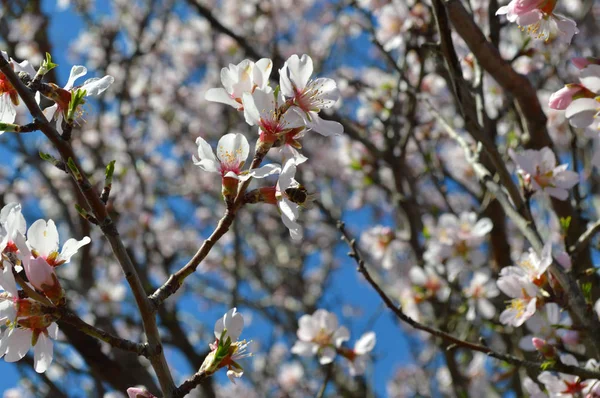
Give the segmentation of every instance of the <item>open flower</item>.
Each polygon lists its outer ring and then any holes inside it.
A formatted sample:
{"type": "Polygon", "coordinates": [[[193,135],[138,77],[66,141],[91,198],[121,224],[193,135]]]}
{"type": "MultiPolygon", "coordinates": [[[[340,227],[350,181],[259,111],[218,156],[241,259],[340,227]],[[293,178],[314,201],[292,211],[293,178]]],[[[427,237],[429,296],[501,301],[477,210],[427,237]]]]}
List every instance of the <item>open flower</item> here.
{"type": "Polygon", "coordinates": [[[496,312],[494,305],[489,300],[489,298],[493,298],[499,295],[499,291],[494,282],[487,273],[480,272],[475,272],[470,282],[469,286],[464,289],[465,296],[468,297],[468,303],[469,307],[465,318],[470,321],[474,320],[477,313],[481,314],[485,319],[492,319],[496,312]]]}
{"type": "Polygon", "coordinates": [[[240,378],[243,374],[243,368],[236,361],[253,355],[247,352],[249,342],[242,340],[238,340],[244,326],[244,321],[242,315],[238,313],[236,308],[232,308],[221,318],[215,323],[214,332],[216,339],[215,343],[210,345],[211,351],[205,359],[200,369],[208,374],[214,374],[219,368],[227,367],[227,375],[231,382],[235,384],[235,378],[240,378]]]}
{"type": "Polygon", "coordinates": [[[538,287],[527,279],[511,274],[499,278],[497,284],[499,289],[511,298],[510,304],[500,315],[500,323],[511,325],[516,327],[520,326],[536,312],[538,287]]]}
{"type": "Polygon", "coordinates": [[[53,344],[51,339],[57,339],[58,329],[56,324],[52,322],[48,315],[43,315],[21,319],[10,324],[5,331],[0,340],[0,357],[4,356],[5,362],[14,362],[18,361],[24,357],[33,345],[34,351],[34,368],[37,373],[41,373],[45,372],[51,363],[53,358],[53,344]]]}
{"type": "Polygon", "coordinates": [[[304,126],[304,121],[294,109],[287,106],[281,92],[276,94],[269,90],[256,89],[252,94],[244,93],[243,97],[244,113],[245,119],[248,124],[252,126],[256,125],[260,127],[261,138],[264,135],[263,139],[268,139],[275,140],[278,136],[291,130],[297,128],[304,126]]]}
{"type": "Polygon", "coordinates": [[[57,120],[56,127],[59,132],[62,132],[62,120],[66,117],[69,110],[69,106],[73,93],[78,89],[86,91],[85,96],[98,96],[112,85],[114,81],[114,77],[107,75],[101,78],[93,78],[86,80],[82,86],[78,87],[74,87],[75,82],[78,78],[87,74],[87,69],[85,66],[77,65],[72,67],[69,78],[65,86],[61,88],[51,83],[54,90],[46,95],[53,100],[55,104],[43,110],[47,119],[51,120],[56,117],[57,120]]]}
{"type": "Polygon", "coordinates": [[[30,227],[27,234],[27,243],[31,248],[32,256],[43,258],[50,265],[55,267],[69,262],[72,256],[75,255],[80,248],[90,243],[91,239],[86,236],[79,241],[73,238],[67,240],[63,245],[62,249],[59,254],[59,235],[55,224],[52,219],[47,221],[40,219],[33,223],[30,227]]]}
{"type": "Polygon", "coordinates": [[[205,95],[205,100],[227,104],[239,110],[243,110],[242,99],[244,93],[252,93],[256,89],[271,91],[268,86],[269,78],[273,65],[271,59],[263,58],[255,63],[249,60],[245,60],[236,65],[231,64],[226,68],[222,68],[221,73],[221,78],[224,88],[212,88],[208,90],[205,95]]]}
{"type": "MultiPolygon", "coordinates": [[[[9,81],[7,77],[2,73],[0,73],[0,123],[12,124],[15,120],[16,116],[16,106],[18,106],[20,102],[19,96],[16,90],[9,81]]],[[[33,77],[36,72],[29,62],[26,60],[20,63],[18,63],[8,56],[7,52],[1,51],[0,56],[7,60],[15,72],[24,72],[33,77]]],[[[39,94],[36,94],[36,101],[39,101],[39,94]]],[[[4,131],[0,129],[0,136],[4,131]]]]}
{"type": "Polygon", "coordinates": [[[258,178],[262,178],[279,172],[280,166],[272,164],[264,165],[260,168],[247,171],[242,171],[249,154],[249,145],[247,140],[244,135],[237,133],[230,133],[223,136],[219,141],[217,147],[217,153],[216,157],[210,145],[202,138],[198,136],[196,143],[198,146],[198,158],[193,157],[194,164],[206,171],[210,172],[219,173],[224,178],[231,178],[243,181],[251,177],[258,178]]]}
{"type": "Polygon", "coordinates": [[[309,79],[313,72],[313,64],[312,60],[308,55],[304,54],[301,58],[294,54],[285,63],[283,67],[280,71],[280,83],[281,91],[285,97],[292,99],[293,103],[300,111],[299,113],[303,119],[307,127],[321,134],[326,136],[343,133],[343,127],[340,123],[321,119],[318,113],[321,109],[327,109],[332,107],[338,100],[340,96],[336,83],[332,79],[326,78],[319,78],[312,80],[309,79]]]}
{"type": "Polygon", "coordinates": [[[574,21],[563,16],[554,13],[554,9],[557,3],[557,0],[512,0],[508,5],[501,7],[497,10],[496,15],[506,15],[509,22],[515,22],[520,26],[526,29],[529,34],[534,38],[548,40],[552,33],[556,32],[560,40],[566,43],[570,43],[573,36],[579,32],[574,21]]]}
{"type": "Polygon", "coordinates": [[[540,150],[526,150],[518,154],[511,151],[511,156],[518,166],[517,172],[521,175],[527,188],[536,191],[543,191],[560,200],[566,200],[568,197],[568,190],[579,182],[579,177],[578,173],[567,170],[568,164],[557,165],[556,157],[552,149],[545,147],[540,150]]]}
{"type": "Polygon", "coordinates": [[[528,252],[522,254],[517,262],[517,266],[509,266],[502,269],[500,273],[500,277],[511,275],[515,275],[526,279],[540,287],[546,282],[545,274],[548,268],[553,262],[551,250],[552,248],[551,243],[547,243],[542,250],[541,256],[538,255],[531,247],[528,252]]]}
{"type": "Polygon", "coordinates": [[[291,349],[292,353],[302,356],[309,356],[318,355],[320,364],[324,365],[332,362],[336,354],[336,347],[340,346],[342,342],[349,340],[349,331],[343,326],[338,328],[338,321],[336,315],[323,309],[319,309],[312,315],[305,314],[301,317],[298,322],[299,327],[297,333],[298,340],[291,349]]]}
{"type": "Polygon", "coordinates": [[[26,222],[21,212],[21,205],[17,203],[9,203],[0,210],[0,253],[5,252],[9,252],[16,253],[17,249],[15,242],[15,237],[19,234],[25,235],[26,231],[26,222]]]}

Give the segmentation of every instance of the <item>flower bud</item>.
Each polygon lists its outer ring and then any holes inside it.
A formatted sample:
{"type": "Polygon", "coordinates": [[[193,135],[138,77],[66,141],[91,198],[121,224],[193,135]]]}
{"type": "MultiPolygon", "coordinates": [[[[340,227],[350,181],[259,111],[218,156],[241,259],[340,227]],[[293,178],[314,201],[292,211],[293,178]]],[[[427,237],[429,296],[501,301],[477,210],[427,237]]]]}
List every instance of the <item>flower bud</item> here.
{"type": "Polygon", "coordinates": [[[127,389],[127,393],[129,398],[156,398],[155,396],[142,387],[131,387],[127,389]]]}
{"type": "Polygon", "coordinates": [[[582,91],[584,88],[577,84],[567,84],[561,89],[555,92],[550,96],[548,105],[551,109],[560,110],[564,110],[570,105],[573,100],[575,95],[582,91]]]}
{"type": "Polygon", "coordinates": [[[532,337],[532,342],[535,348],[543,357],[547,359],[551,359],[555,358],[557,353],[555,348],[544,340],[536,337],[532,337]]]}

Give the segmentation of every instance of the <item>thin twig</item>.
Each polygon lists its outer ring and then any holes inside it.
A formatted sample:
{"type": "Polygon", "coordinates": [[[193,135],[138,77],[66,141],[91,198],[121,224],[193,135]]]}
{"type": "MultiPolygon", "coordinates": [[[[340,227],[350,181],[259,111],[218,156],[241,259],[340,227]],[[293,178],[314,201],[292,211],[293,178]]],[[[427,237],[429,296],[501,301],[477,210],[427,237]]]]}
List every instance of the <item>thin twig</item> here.
{"type": "Polygon", "coordinates": [[[346,230],[343,222],[339,221],[337,226],[342,235],[342,239],[347,243],[351,251],[347,254],[355,260],[358,266],[358,270],[377,293],[389,309],[401,320],[416,329],[424,331],[434,336],[439,337],[450,344],[449,349],[455,346],[484,353],[489,356],[503,361],[516,366],[523,366],[531,369],[540,370],[551,370],[578,376],[584,379],[596,379],[600,376],[600,372],[593,371],[575,366],[567,365],[558,362],[552,365],[520,359],[514,356],[494,351],[490,348],[486,346],[462,340],[450,334],[434,328],[421,324],[404,313],[400,307],[396,306],[386,293],[382,289],[373,279],[366,267],[363,259],[358,249],[356,240],[352,238],[346,230]]]}

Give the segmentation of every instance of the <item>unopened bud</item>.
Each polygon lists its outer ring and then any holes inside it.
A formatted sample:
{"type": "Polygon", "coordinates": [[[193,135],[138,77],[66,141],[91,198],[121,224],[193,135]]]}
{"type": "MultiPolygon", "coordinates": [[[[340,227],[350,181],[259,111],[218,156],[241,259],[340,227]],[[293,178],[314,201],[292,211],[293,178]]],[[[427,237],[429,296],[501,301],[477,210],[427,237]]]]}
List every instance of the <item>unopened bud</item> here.
{"type": "Polygon", "coordinates": [[[549,359],[553,359],[555,358],[557,353],[555,348],[544,340],[536,337],[532,337],[532,342],[535,348],[544,358],[549,359]]]}
{"type": "Polygon", "coordinates": [[[131,387],[127,389],[127,393],[129,398],[157,398],[143,387],[131,387]]]}

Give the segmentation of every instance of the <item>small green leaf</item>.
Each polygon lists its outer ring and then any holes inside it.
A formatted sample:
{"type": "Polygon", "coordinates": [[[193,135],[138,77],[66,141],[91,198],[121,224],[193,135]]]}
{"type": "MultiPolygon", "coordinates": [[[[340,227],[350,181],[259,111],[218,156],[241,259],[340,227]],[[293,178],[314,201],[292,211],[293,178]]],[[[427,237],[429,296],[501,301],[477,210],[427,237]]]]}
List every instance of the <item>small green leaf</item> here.
{"type": "Polygon", "coordinates": [[[81,181],[82,180],[82,176],[77,166],[72,158],[69,158],[67,162],[67,165],[70,170],[77,181],[81,181]]]}
{"type": "Polygon", "coordinates": [[[71,95],[71,100],[69,104],[69,108],[67,116],[67,123],[73,123],[78,107],[86,102],[84,98],[88,92],[86,90],[78,89],[71,95]]]}
{"type": "Polygon", "coordinates": [[[46,58],[42,63],[40,69],[42,69],[42,74],[46,74],[47,73],[51,70],[57,67],[58,65],[52,62],[51,56],[50,54],[46,52],[46,58]]]}
{"type": "Polygon", "coordinates": [[[560,223],[561,230],[563,234],[566,234],[569,228],[571,221],[571,216],[567,216],[569,217],[561,217],[559,221],[560,223]]]}
{"type": "Polygon", "coordinates": [[[105,179],[105,186],[109,186],[112,184],[112,180],[115,168],[115,160],[113,160],[106,166],[105,179]]]}

